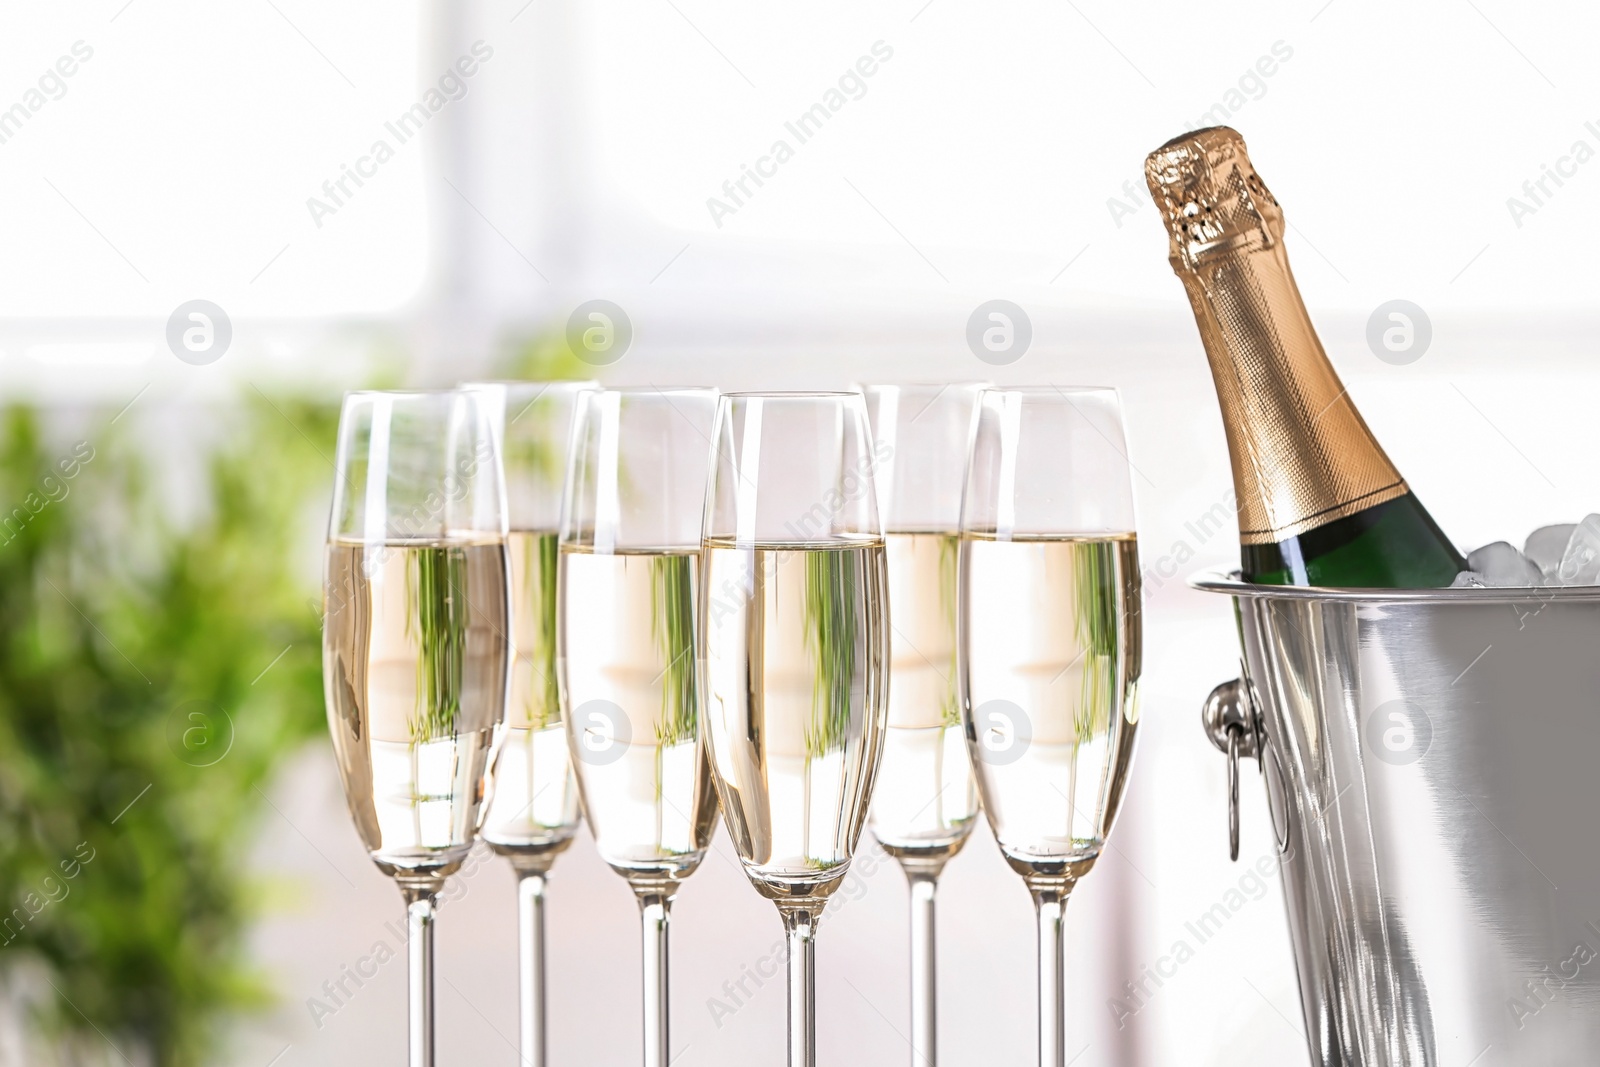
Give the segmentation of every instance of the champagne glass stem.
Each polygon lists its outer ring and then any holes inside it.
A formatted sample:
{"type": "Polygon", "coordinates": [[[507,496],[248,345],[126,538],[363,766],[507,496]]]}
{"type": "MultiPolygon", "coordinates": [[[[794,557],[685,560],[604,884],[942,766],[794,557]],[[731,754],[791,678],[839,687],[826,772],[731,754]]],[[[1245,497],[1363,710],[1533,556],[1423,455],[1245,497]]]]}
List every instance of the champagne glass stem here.
{"type": "Polygon", "coordinates": [[[1035,888],[1033,892],[1038,926],[1038,999],[1039,1067],[1065,1067],[1064,913],[1068,894],[1060,890],[1035,888]]]}
{"type": "Polygon", "coordinates": [[[434,1067],[434,930],[436,919],[436,891],[433,887],[402,886],[407,903],[407,929],[409,984],[409,1067],[434,1067]]]}
{"type": "Polygon", "coordinates": [[[539,869],[519,871],[518,889],[520,990],[520,1056],[523,1067],[546,1067],[545,1008],[545,895],[547,884],[547,872],[539,869]]]}
{"type": "Polygon", "coordinates": [[[814,954],[815,932],[821,908],[796,907],[784,909],[783,914],[788,947],[788,1067],[815,1067],[815,1009],[814,954]]]}
{"type": "Polygon", "coordinates": [[[641,912],[642,936],[644,1046],[644,1067],[666,1067],[670,1062],[669,1015],[668,936],[671,897],[658,892],[639,892],[638,897],[641,912]]]}
{"type": "Polygon", "coordinates": [[[908,869],[907,874],[910,893],[911,1034],[914,1067],[935,1067],[937,1060],[935,909],[937,874],[908,869]]]}

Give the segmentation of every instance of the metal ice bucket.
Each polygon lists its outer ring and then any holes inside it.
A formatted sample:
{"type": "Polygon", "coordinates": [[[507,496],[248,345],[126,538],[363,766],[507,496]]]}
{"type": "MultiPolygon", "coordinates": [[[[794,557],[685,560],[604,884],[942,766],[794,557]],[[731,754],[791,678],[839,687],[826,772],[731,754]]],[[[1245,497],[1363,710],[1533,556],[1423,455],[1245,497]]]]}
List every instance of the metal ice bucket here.
{"type": "Polygon", "coordinates": [[[1600,588],[1392,590],[1365,591],[1255,586],[1218,573],[1193,578],[1193,587],[1233,597],[1243,645],[1243,677],[1215,689],[1203,716],[1214,744],[1231,755],[1234,849],[1237,853],[1237,768],[1240,755],[1259,758],[1275,831],[1311,1062],[1322,1067],[1478,1067],[1600,1063],[1600,642],[1600,588]]]}

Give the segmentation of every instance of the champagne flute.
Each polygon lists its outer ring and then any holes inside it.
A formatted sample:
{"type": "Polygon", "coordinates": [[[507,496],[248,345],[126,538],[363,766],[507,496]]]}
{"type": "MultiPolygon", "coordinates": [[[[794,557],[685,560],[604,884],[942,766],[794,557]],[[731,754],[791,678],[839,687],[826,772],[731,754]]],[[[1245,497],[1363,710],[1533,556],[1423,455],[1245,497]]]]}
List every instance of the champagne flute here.
{"type": "Polygon", "coordinates": [[[342,407],[325,572],[324,681],[329,725],[347,801],[361,838],[379,869],[396,880],[406,901],[410,992],[409,1064],[430,1067],[434,1061],[433,1006],[433,938],[437,892],[468,855],[478,833],[506,703],[511,653],[505,495],[496,444],[481,397],[462,391],[350,393],[342,407]]]}
{"type": "Polygon", "coordinates": [[[546,1067],[544,899],[550,870],[557,856],[569,846],[579,823],[579,795],[570,765],[556,678],[556,542],[570,434],[578,398],[597,387],[595,382],[480,382],[461,387],[482,397],[500,454],[507,493],[511,632],[514,648],[504,741],[494,771],[495,787],[480,836],[511,864],[517,878],[519,945],[520,1057],[525,1067],[546,1067]]]}
{"type": "Polygon", "coordinates": [[[857,393],[746,393],[725,395],[719,402],[702,538],[701,624],[705,703],[702,722],[724,818],[751,883],[776,904],[785,925],[788,953],[788,1061],[791,1067],[814,1067],[814,937],[823,908],[846,874],[869,807],[887,716],[889,633],[884,542],[873,490],[873,459],[863,400],[857,393]]]}
{"type": "Polygon", "coordinates": [[[872,831],[886,850],[898,860],[908,880],[911,903],[911,1040],[914,1064],[932,1067],[937,1063],[937,1006],[935,944],[935,897],[938,878],[946,863],[963,847],[974,825],[978,804],[956,692],[956,634],[958,535],[963,474],[974,405],[983,383],[917,385],[886,384],[862,386],[874,442],[878,506],[885,528],[889,604],[895,621],[891,628],[889,709],[883,756],[870,815],[872,831]]]}
{"type": "Polygon", "coordinates": [[[1069,893],[1095,865],[1119,808],[1133,751],[1138,715],[1137,688],[1141,667],[1140,583],[1131,487],[1118,397],[1111,389],[985,389],[975,414],[962,509],[959,577],[958,672],[966,734],[985,812],[1004,857],[1026,881],[1037,908],[1039,961],[1039,1046],[1041,1067],[1065,1065],[1063,914],[1069,893]]]}
{"type": "Polygon", "coordinates": [[[715,389],[611,389],[584,394],[579,403],[560,531],[558,582],[557,671],[563,703],[569,712],[567,733],[588,824],[602,858],[630,883],[641,909],[645,1066],[669,1065],[668,930],[670,907],[681,882],[699,867],[714,831],[718,807],[698,731],[700,700],[695,643],[697,585],[706,460],[717,396],[715,389]]]}

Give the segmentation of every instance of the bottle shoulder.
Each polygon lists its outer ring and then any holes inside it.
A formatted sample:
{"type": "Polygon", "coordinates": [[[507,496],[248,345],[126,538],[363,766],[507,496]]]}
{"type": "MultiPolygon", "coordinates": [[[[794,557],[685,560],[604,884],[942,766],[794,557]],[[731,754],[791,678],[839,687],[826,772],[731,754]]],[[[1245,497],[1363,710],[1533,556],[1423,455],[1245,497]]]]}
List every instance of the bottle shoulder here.
{"type": "Polygon", "coordinates": [[[1242,546],[1242,570],[1246,580],[1262,584],[1381,588],[1435,588],[1449,585],[1467,564],[1414,494],[1408,493],[1276,543],[1242,546]]]}

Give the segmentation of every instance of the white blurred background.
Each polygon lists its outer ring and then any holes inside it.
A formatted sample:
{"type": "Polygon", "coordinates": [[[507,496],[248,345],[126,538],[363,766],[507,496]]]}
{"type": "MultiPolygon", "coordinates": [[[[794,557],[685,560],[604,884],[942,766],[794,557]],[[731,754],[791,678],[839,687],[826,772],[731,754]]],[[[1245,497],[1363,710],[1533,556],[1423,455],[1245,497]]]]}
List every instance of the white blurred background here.
{"type": "MultiPolygon", "coordinates": [[[[1469,547],[1600,510],[1592,435],[1600,297],[1592,255],[1600,243],[1600,71],[1591,60],[1600,14],[1592,5],[1478,0],[988,4],[949,0],[755,7],[716,0],[397,2],[90,0],[72,5],[5,5],[0,21],[0,396],[63,406],[144,396],[175,423],[249,387],[338,395],[399,355],[407,381],[442,384],[488,372],[511,339],[559,327],[582,301],[613,300],[633,322],[632,347],[599,375],[608,382],[763,387],[901,378],[1116,385],[1127,407],[1146,578],[1144,727],[1131,797],[1108,854],[1069,907],[1071,1038],[1079,1066],[1305,1062],[1302,1023],[1277,886],[1248,869],[1271,848],[1261,791],[1247,775],[1241,864],[1227,863],[1223,763],[1198,730],[1200,700],[1237,669],[1229,606],[1185,589],[1183,575],[1237,560],[1231,531],[1203,538],[1192,529],[1231,486],[1207,367],[1141,175],[1145,153],[1184,128],[1223,121],[1240,129],[1290,221],[1289,255],[1330,355],[1371,426],[1444,528],[1469,547]],[[179,362],[163,338],[169,314],[193,298],[218,303],[233,321],[232,347],[208,367],[179,362]],[[995,298],[1017,302],[1032,321],[1032,345],[1010,366],[981,364],[966,344],[967,316],[995,298]],[[1432,342],[1407,366],[1381,361],[1365,340],[1369,316],[1395,298],[1424,309],[1432,342]],[[481,61],[405,144],[388,128],[467,54],[481,61]],[[1246,902],[1204,945],[1185,927],[1233,891],[1246,902]],[[838,107],[803,144],[787,126],[836,90],[838,107]],[[1149,991],[1131,1018],[1110,1003],[1143,979],[1149,991]],[[63,55],[77,57],[73,76],[40,82],[63,55]],[[1182,941],[1194,951],[1180,967],[1162,962],[1182,941]],[[370,173],[331,196],[348,167],[370,173]]],[[[333,1015],[314,1019],[307,1000],[391,933],[401,900],[359,849],[328,753],[316,745],[282,773],[258,862],[301,888],[265,916],[252,942],[281,995],[275,1009],[239,1025],[229,1064],[401,1062],[404,1045],[404,964],[390,964],[333,1015]]],[[[1034,1040],[1032,913],[1027,895],[982,830],[946,872],[941,900],[942,1040],[946,1063],[1030,1062],[1034,1040]]],[[[781,1062],[785,998],[775,979],[729,1017],[712,1003],[779,939],[778,915],[749,888],[724,837],[674,908],[674,1042],[684,1066],[781,1062]]],[[[638,1061],[638,948],[632,895],[581,841],[556,866],[550,899],[553,1063],[624,1064],[638,1061]]],[[[821,1060],[832,1063],[908,1061],[904,881],[885,859],[823,929],[818,980],[821,1060]]],[[[439,924],[439,1032],[442,1064],[516,1064],[512,877],[498,860],[477,866],[439,924]]]]}

